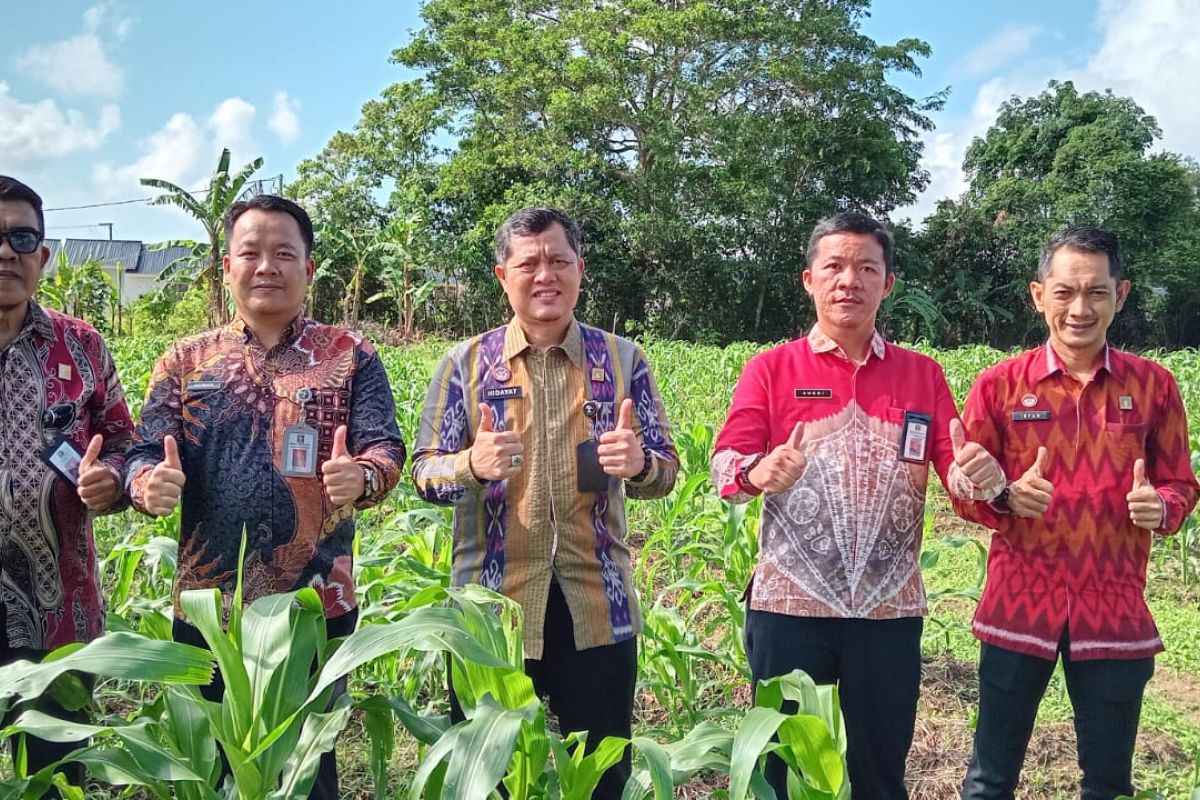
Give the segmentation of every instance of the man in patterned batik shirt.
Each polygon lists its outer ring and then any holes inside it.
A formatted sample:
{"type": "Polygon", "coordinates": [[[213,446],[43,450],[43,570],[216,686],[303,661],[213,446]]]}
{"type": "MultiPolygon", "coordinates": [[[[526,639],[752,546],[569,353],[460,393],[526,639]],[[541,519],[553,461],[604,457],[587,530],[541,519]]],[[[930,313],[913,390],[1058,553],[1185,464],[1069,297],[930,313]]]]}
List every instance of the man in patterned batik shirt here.
{"type": "Polygon", "coordinates": [[[992,528],[986,585],[972,625],[980,642],[980,703],[973,756],[961,797],[970,800],[1013,798],[1040,702],[1059,656],[1074,711],[1083,800],[1108,800],[1133,793],[1131,765],[1144,689],[1154,670],[1154,655],[1164,648],[1144,597],[1152,534],[1173,534],[1196,505],[1199,487],[1190,463],[1187,423],[1180,392],[1172,375],[1160,365],[1108,346],[1106,332],[1128,295],[1130,282],[1123,280],[1118,242],[1110,232],[1090,227],[1072,227],[1053,238],[1042,252],[1037,279],[1029,285],[1034,305],[1048,322],[1048,343],[988,369],[975,381],[962,415],[969,434],[998,456],[1011,483],[993,503],[955,502],[962,516],[992,528]]]}
{"type": "MultiPolygon", "coordinates": [[[[558,718],[563,732],[588,731],[587,747],[592,750],[606,735],[630,737],[637,661],[636,637],[642,624],[631,580],[624,498],[658,498],[672,491],[678,468],[665,411],[643,352],[632,342],[575,321],[574,311],[584,270],[579,227],[570,217],[554,209],[526,208],[511,215],[495,234],[495,270],[515,315],[509,323],[458,345],[442,360],[431,383],[421,420],[413,471],[418,490],[429,501],[455,507],[454,585],[477,583],[511,597],[523,608],[525,669],[558,718]]],[[[622,761],[604,775],[594,797],[618,799],[631,771],[628,749],[622,761]]],[[[452,688],[453,718],[464,718],[452,688]]]]}
{"type": "MultiPolygon", "coordinates": [[[[224,218],[228,250],[222,265],[237,311],[233,324],[176,342],[156,365],[128,460],[128,483],[133,506],[149,514],[166,515],[182,504],[176,591],[220,586],[227,603],[232,599],[243,532],[247,535],[242,596],[247,603],[268,594],[313,586],[324,601],[329,637],[351,634],[358,615],[351,569],[355,511],[377,504],[399,480],[406,452],[396,424],[394,403],[384,366],[371,344],[353,332],[307,319],[301,314],[313,273],[313,227],[307,214],[295,203],[277,196],[261,195],[231,207],[224,218]]],[[[332,751],[325,754],[311,798],[337,798],[337,770],[332,751]]],[[[175,639],[203,647],[200,633],[182,618],[176,606],[175,639]]],[[[219,699],[223,689],[218,681],[204,690],[209,699],[219,699]]]]}
{"type": "MultiPolygon", "coordinates": [[[[926,604],[919,561],[928,471],[931,464],[952,494],[989,499],[1002,490],[1003,477],[995,460],[976,444],[967,442],[942,370],[933,360],[885,341],[874,329],[878,307],[894,286],[892,235],[871,217],[847,211],[820,222],[810,238],[803,284],[814,301],[818,321],[807,336],[753,357],[737,383],[727,420],[717,439],[712,466],[713,481],[723,499],[737,503],[764,493],[759,559],[750,589],[744,639],[754,681],[802,670],[820,684],[837,684],[846,728],[848,769],[854,800],[906,799],[905,760],[912,740],[920,678],[920,641],[926,604]]],[[[786,797],[786,765],[773,755],[766,774],[779,797],[786,797]]]]}
{"type": "MultiPolygon", "coordinates": [[[[30,187],[10,177],[0,175],[0,621],[0,663],[40,658],[49,650],[65,644],[90,641],[103,633],[105,605],[98,586],[97,556],[92,534],[92,516],[119,510],[124,466],[132,425],[112,360],[97,330],[84,322],[41,307],[32,299],[50,250],[43,244],[44,222],[41,199],[30,187]]],[[[49,742],[27,737],[27,769],[31,774],[82,744],[49,742]]],[[[40,709],[60,718],[77,718],[45,696],[37,701],[40,709]]],[[[67,770],[72,782],[81,783],[82,770],[67,770]]]]}

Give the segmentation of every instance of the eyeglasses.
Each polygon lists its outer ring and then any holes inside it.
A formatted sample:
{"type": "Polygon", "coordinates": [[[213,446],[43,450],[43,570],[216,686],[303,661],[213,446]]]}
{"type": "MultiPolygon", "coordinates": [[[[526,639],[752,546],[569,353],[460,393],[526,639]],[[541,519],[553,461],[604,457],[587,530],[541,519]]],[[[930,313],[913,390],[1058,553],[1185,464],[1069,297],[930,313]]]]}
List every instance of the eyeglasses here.
{"type": "Polygon", "coordinates": [[[35,229],[27,228],[19,228],[8,231],[0,231],[0,246],[6,239],[14,251],[19,254],[29,254],[35,252],[42,240],[42,234],[35,229]]]}

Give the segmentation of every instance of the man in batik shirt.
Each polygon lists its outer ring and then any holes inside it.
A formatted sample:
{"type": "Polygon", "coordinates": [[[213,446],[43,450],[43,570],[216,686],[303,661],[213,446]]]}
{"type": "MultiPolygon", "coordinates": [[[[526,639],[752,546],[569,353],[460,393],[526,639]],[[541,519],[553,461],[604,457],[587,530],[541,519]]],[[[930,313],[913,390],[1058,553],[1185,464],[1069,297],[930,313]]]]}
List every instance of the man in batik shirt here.
{"type": "MultiPolygon", "coordinates": [[[[728,418],[718,437],[712,465],[713,482],[724,499],[739,503],[764,493],[759,562],[755,569],[746,620],[747,653],[754,681],[803,669],[819,684],[837,683],[847,732],[847,762],[854,800],[906,799],[905,762],[913,734],[920,679],[920,642],[926,602],[919,561],[929,467],[933,467],[953,495],[988,498],[1000,492],[1004,479],[995,460],[977,445],[966,441],[943,371],[933,359],[887,342],[874,330],[878,307],[894,286],[892,235],[876,221],[859,213],[845,212],[822,221],[811,235],[802,282],[814,301],[818,321],[807,336],[757,355],[748,363],[737,384],[728,418]]],[[[778,796],[787,797],[784,762],[772,755],[766,773],[778,796]]]]}
{"type": "MultiPolygon", "coordinates": [[[[313,273],[313,227],[306,212],[281,196],[261,195],[232,206],[224,219],[228,249],[222,266],[238,312],[233,324],[176,342],[156,366],[129,457],[128,478],[132,504],[148,514],[166,515],[182,504],[176,591],[220,586],[227,603],[232,599],[243,532],[247,535],[243,590],[245,603],[269,594],[313,586],[323,599],[330,637],[351,634],[358,616],[351,568],[355,510],[376,505],[399,480],[406,452],[396,424],[394,402],[383,364],[371,344],[353,332],[303,318],[302,311],[313,273]]],[[[337,798],[337,775],[331,751],[324,756],[312,797],[337,798]]],[[[202,646],[203,640],[176,608],[175,639],[202,646]]],[[[221,689],[209,687],[208,693],[219,698],[221,689]]]]}
{"type": "Polygon", "coordinates": [[[973,755],[962,795],[967,800],[1013,798],[1040,702],[1059,657],[1074,712],[1083,800],[1106,800],[1133,793],[1131,766],[1144,689],[1153,672],[1155,654],[1164,649],[1144,596],[1152,536],[1175,533],[1196,504],[1199,488],[1190,464],[1187,422],[1180,392],[1172,375],[1161,365],[1108,346],[1106,332],[1127,298],[1131,283],[1123,278],[1118,242],[1110,232],[1090,227],[1072,227],[1053,238],[1042,252],[1037,279],[1029,285],[1033,302],[1048,324],[1049,342],[981,373],[962,413],[969,434],[998,456],[1011,483],[991,504],[955,502],[962,516],[992,528],[986,585],[972,625],[980,642],[980,704],[973,755]]]}
{"type": "MultiPolygon", "coordinates": [[[[413,471],[418,490],[426,500],[455,507],[454,585],[477,583],[513,598],[525,611],[524,650],[526,670],[566,732],[588,731],[587,749],[595,748],[605,736],[630,737],[637,662],[636,637],[642,625],[631,579],[624,498],[661,498],[673,488],[679,464],[669,433],[665,411],[643,352],[632,342],[578,322],[573,315],[584,270],[580,229],[571,217],[554,209],[529,208],[513,213],[496,233],[494,269],[515,315],[510,323],[459,344],[443,359],[431,383],[422,417],[413,471]]],[[[628,750],[621,762],[603,775],[594,798],[619,798],[631,771],[628,750]]],[[[463,718],[452,692],[453,718],[463,718]]]]}
{"type": "MultiPolygon", "coordinates": [[[[35,660],[57,646],[91,640],[103,634],[105,609],[98,585],[97,556],[92,534],[92,516],[118,510],[122,493],[123,471],[132,425],[112,359],[97,331],[87,323],[41,307],[32,299],[50,251],[43,245],[44,221],[41,198],[28,186],[10,177],[0,176],[0,613],[0,664],[22,658],[35,660]]],[[[75,748],[79,743],[51,743],[27,737],[27,770],[32,773],[75,748]]],[[[73,717],[44,695],[37,707],[57,717],[73,717]]],[[[78,784],[83,774],[77,770],[69,776],[78,784]]]]}

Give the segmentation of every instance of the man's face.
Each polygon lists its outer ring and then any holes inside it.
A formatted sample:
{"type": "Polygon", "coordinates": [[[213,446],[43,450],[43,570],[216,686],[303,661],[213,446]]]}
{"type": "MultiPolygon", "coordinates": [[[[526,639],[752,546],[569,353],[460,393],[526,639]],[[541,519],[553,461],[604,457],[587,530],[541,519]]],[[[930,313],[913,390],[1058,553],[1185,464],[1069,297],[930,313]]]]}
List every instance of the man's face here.
{"type": "Polygon", "coordinates": [[[305,242],[298,223],[287,213],[250,209],[239,216],[231,231],[227,255],[223,258],[224,282],[229,286],[239,313],[249,321],[288,321],[302,310],[315,267],[313,260],[305,254],[305,242]]]}
{"type": "Polygon", "coordinates": [[[802,274],[804,288],[813,299],[819,322],[825,327],[850,332],[874,328],[877,311],[882,300],[890,294],[895,280],[894,275],[887,273],[883,248],[873,235],[835,232],[818,240],[815,257],[802,274]]]}
{"type": "Polygon", "coordinates": [[[502,285],[515,315],[519,321],[528,325],[547,325],[570,319],[576,305],[585,264],[572,250],[563,227],[556,223],[539,234],[527,236],[515,236],[511,238],[508,256],[504,263],[495,265],[495,273],[502,285]]]}
{"type": "Polygon", "coordinates": [[[1045,316],[1052,343],[1057,349],[1085,353],[1099,350],[1106,341],[1106,333],[1114,318],[1125,302],[1130,286],[1128,281],[1118,282],[1111,276],[1108,257],[1105,253],[1092,253],[1062,246],[1053,254],[1045,280],[1029,284],[1035,308],[1045,316]]]}
{"type": "MultiPolygon", "coordinates": [[[[30,254],[17,253],[6,237],[0,247],[0,312],[7,312],[19,307],[35,295],[42,270],[49,257],[49,249],[41,244],[30,254]]],[[[39,231],[38,215],[32,205],[24,200],[0,200],[0,232],[10,232],[23,229],[39,231]]]]}

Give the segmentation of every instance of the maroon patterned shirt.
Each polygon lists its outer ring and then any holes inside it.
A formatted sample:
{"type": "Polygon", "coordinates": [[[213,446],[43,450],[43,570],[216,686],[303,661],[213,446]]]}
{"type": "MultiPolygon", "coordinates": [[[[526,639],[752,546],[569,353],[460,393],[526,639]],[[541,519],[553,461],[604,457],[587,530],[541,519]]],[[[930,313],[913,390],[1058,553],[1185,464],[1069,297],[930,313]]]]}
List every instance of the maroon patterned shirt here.
{"type": "Polygon", "coordinates": [[[133,427],[112,359],[97,331],[86,323],[31,303],[22,329],[11,344],[0,349],[0,603],[4,610],[8,646],[47,649],[100,636],[104,627],[104,603],[100,593],[91,517],[72,485],[44,462],[42,455],[61,433],[82,454],[96,433],[104,437],[102,460],[120,481],[133,427]]]}

